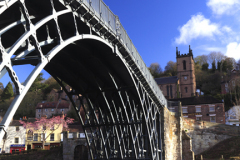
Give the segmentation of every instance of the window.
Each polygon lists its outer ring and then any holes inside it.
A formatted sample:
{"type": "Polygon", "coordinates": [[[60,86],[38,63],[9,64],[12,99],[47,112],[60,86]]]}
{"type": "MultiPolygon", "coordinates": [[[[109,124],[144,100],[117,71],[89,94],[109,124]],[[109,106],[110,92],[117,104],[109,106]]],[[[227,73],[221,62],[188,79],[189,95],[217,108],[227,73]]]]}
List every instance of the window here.
{"type": "Polygon", "coordinates": [[[167,84],[167,95],[169,98],[169,86],[167,84]]]}
{"type": "Polygon", "coordinates": [[[41,136],[41,141],[43,141],[46,137],[46,133],[42,133],[41,136]]]}
{"type": "Polygon", "coordinates": [[[202,119],[202,117],[196,117],[197,122],[198,121],[201,121],[202,119]]]}
{"type": "Polygon", "coordinates": [[[19,142],[19,138],[17,137],[15,137],[14,143],[18,144],[19,142]]]}
{"type": "Polygon", "coordinates": [[[172,91],[172,85],[170,85],[170,94],[171,98],[173,98],[172,91]]]}
{"type": "Polygon", "coordinates": [[[49,109],[45,109],[45,112],[49,111],[47,110],[49,109]]]}
{"type": "Polygon", "coordinates": [[[186,70],[186,62],[187,61],[183,60],[183,70],[186,70]]]}
{"type": "Polygon", "coordinates": [[[188,113],[188,108],[186,107],[182,107],[182,113],[188,113]]]}
{"type": "Polygon", "coordinates": [[[210,105],[209,108],[209,112],[215,112],[215,106],[214,105],[210,105]]]}
{"type": "Polygon", "coordinates": [[[196,106],[196,112],[201,112],[201,106],[196,106]]]}
{"type": "Polygon", "coordinates": [[[16,126],[16,131],[19,131],[19,126],[16,126]]]}
{"type": "Polygon", "coordinates": [[[38,112],[41,112],[41,109],[38,109],[38,112]]]}
{"type": "Polygon", "coordinates": [[[52,112],[54,112],[54,109],[51,109],[52,112]]]}
{"type": "Polygon", "coordinates": [[[210,116],[210,122],[216,122],[216,116],[210,116]]]}
{"type": "Polygon", "coordinates": [[[188,90],[188,89],[189,88],[185,87],[185,91],[187,94],[188,90]]]}
{"type": "Polygon", "coordinates": [[[169,111],[174,112],[175,112],[175,107],[169,107],[169,111]]]}
{"type": "Polygon", "coordinates": [[[50,137],[50,141],[54,141],[54,134],[51,134],[50,137]]]}
{"type": "Polygon", "coordinates": [[[68,138],[73,138],[73,133],[69,133],[68,136],[68,138]]]}
{"type": "Polygon", "coordinates": [[[63,140],[63,133],[61,133],[61,143],[63,140]]]}
{"type": "Polygon", "coordinates": [[[39,116],[38,114],[39,118],[41,117],[40,113],[39,116]]]}
{"type": "Polygon", "coordinates": [[[83,133],[79,133],[79,138],[85,138],[85,134],[83,133]]]}
{"type": "Polygon", "coordinates": [[[54,130],[54,125],[50,127],[50,130],[54,130]]]}
{"type": "Polygon", "coordinates": [[[33,141],[38,141],[38,135],[39,134],[35,133],[33,139],[33,141]]]}

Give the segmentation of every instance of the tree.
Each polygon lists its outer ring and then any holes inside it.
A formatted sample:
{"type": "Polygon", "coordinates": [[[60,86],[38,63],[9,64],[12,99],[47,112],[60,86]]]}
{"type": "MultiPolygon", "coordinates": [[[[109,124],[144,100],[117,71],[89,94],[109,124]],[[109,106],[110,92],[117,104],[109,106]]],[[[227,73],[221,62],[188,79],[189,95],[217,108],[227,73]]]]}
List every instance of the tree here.
{"type": "Polygon", "coordinates": [[[212,73],[215,73],[216,69],[216,67],[215,62],[212,62],[212,73]]]}
{"type": "Polygon", "coordinates": [[[0,95],[3,93],[4,87],[2,83],[0,81],[0,95]]]}
{"type": "Polygon", "coordinates": [[[19,121],[23,126],[26,130],[30,130],[36,132],[41,133],[42,137],[42,143],[43,149],[46,142],[46,139],[52,134],[56,131],[60,129],[61,131],[63,128],[67,129],[69,124],[73,123],[73,119],[68,117],[65,118],[64,116],[56,116],[49,119],[48,119],[44,117],[40,118],[41,119],[36,118],[36,121],[32,123],[30,122],[26,122],[21,120],[19,121]]]}
{"type": "Polygon", "coordinates": [[[201,64],[201,66],[206,63],[208,63],[208,56],[206,55],[202,55],[200,56],[196,56],[198,57],[194,58],[195,63],[199,63],[200,66],[201,64]]]}
{"type": "Polygon", "coordinates": [[[49,78],[43,83],[47,85],[47,86],[44,90],[44,94],[46,95],[52,91],[52,89],[60,89],[60,86],[56,80],[52,77],[49,78]]]}
{"type": "Polygon", "coordinates": [[[202,70],[204,71],[208,71],[209,64],[208,63],[204,63],[202,66],[202,70]]]}
{"type": "Polygon", "coordinates": [[[2,101],[9,99],[12,97],[13,97],[14,94],[13,89],[13,88],[10,82],[9,82],[3,91],[1,98],[2,98],[2,101]]]}
{"type": "Polygon", "coordinates": [[[45,79],[41,76],[43,76],[43,73],[40,73],[35,80],[29,90],[29,92],[34,92],[32,91],[36,92],[40,92],[44,90],[47,86],[47,84],[41,82],[45,79]]]}
{"type": "Polygon", "coordinates": [[[160,77],[162,73],[162,69],[160,65],[158,64],[160,63],[152,63],[149,68],[148,68],[150,72],[154,78],[159,78],[160,77]]]}
{"type": "Polygon", "coordinates": [[[213,96],[216,95],[221,92],[221,74],[218,72],[214,72],[216,73],[206,75],[202,81],[202,85],[201,89],[204,93],[205,95],[209,95],[213,96]]]}
{"type": "Polygon", "coordinates": [[[177,76],[177,63],[172,61],[169,61],[165,67],[165,72],[164,70],[165,74],[165,75],[170,76],[177,76]]]}

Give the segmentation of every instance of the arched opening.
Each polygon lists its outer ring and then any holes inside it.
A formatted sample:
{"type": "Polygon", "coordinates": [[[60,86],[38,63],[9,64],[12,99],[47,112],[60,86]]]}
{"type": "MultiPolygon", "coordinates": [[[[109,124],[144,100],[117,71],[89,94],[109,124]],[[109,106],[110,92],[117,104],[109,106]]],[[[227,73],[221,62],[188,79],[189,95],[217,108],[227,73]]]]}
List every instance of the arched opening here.
{"type": "Polygon", "coordinates": [[[183,60],[183,70],[186,70],[186,62],[187,61],[183,60]]]}
{"type": "Polygon", "coordinates": [[[87,146],[83,145],[77,145],[74,150],[74,160],[82,160],[80,159],[84,160],[88,160],[88,151],[87,146]]]}

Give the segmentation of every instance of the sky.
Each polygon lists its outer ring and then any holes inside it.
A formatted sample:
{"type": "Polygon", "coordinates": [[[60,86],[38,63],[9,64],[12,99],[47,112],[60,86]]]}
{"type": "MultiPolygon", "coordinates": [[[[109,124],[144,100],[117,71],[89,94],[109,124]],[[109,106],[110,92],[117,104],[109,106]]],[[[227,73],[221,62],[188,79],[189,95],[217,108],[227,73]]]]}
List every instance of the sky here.
{"type": "MultiPolygon", "coordinates": [[[[147,1],[139,0],[103,0],[113,13],[119,17],[120,21],[134,44],[146,65],[148,66],[152,63],[159,63],[163,70],[168,61],[176,61],[176,46],[181,54],[188,53],[188,47],[191,45],[194,57],[212,52],[220,52],[227,56],[232,57],[239,61],[240,57],[240,17],[238,16],[240,13],[240,0],[177,0],[151,0],[147,1]]],[[[24,81],[29,73],[34,68],[30,66],[20,67],[15,67],[17,73],[22,72],[18,75],[20,82],[24,81]],[[25,74],[22,73],[28,72],[25,74]]],[[[4,76],[0,81],[6,86],[7,82],[10,80],[8,76],[4,76]]],[[[44,78],[47,79],[50,75],[44,72],[44,78]]]]}

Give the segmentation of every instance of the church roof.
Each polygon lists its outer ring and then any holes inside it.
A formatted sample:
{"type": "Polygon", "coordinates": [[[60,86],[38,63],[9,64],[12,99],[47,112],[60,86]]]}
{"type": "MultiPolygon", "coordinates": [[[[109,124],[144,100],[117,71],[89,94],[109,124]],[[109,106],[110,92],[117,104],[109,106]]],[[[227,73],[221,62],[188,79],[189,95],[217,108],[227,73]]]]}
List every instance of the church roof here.
{"type": "Polygon", "coordinates": [[[211,96],[202,96],[198,97],[191,97],[185,98],[171,99],[171,101],[180,101],[182,102],[182,106],[189,105],[195,105],[206,104],[210,104],[223,103],[222,101],[215,98],[211,96]]]}
{"type": "Polygon", "coordinates": [[[155,78],[155,80],[158,85],[163,84],[168,84],[177,83],[178,79],[177,76],[173,76],[171,77],[165,77],[159,78],[155,78]]]}

